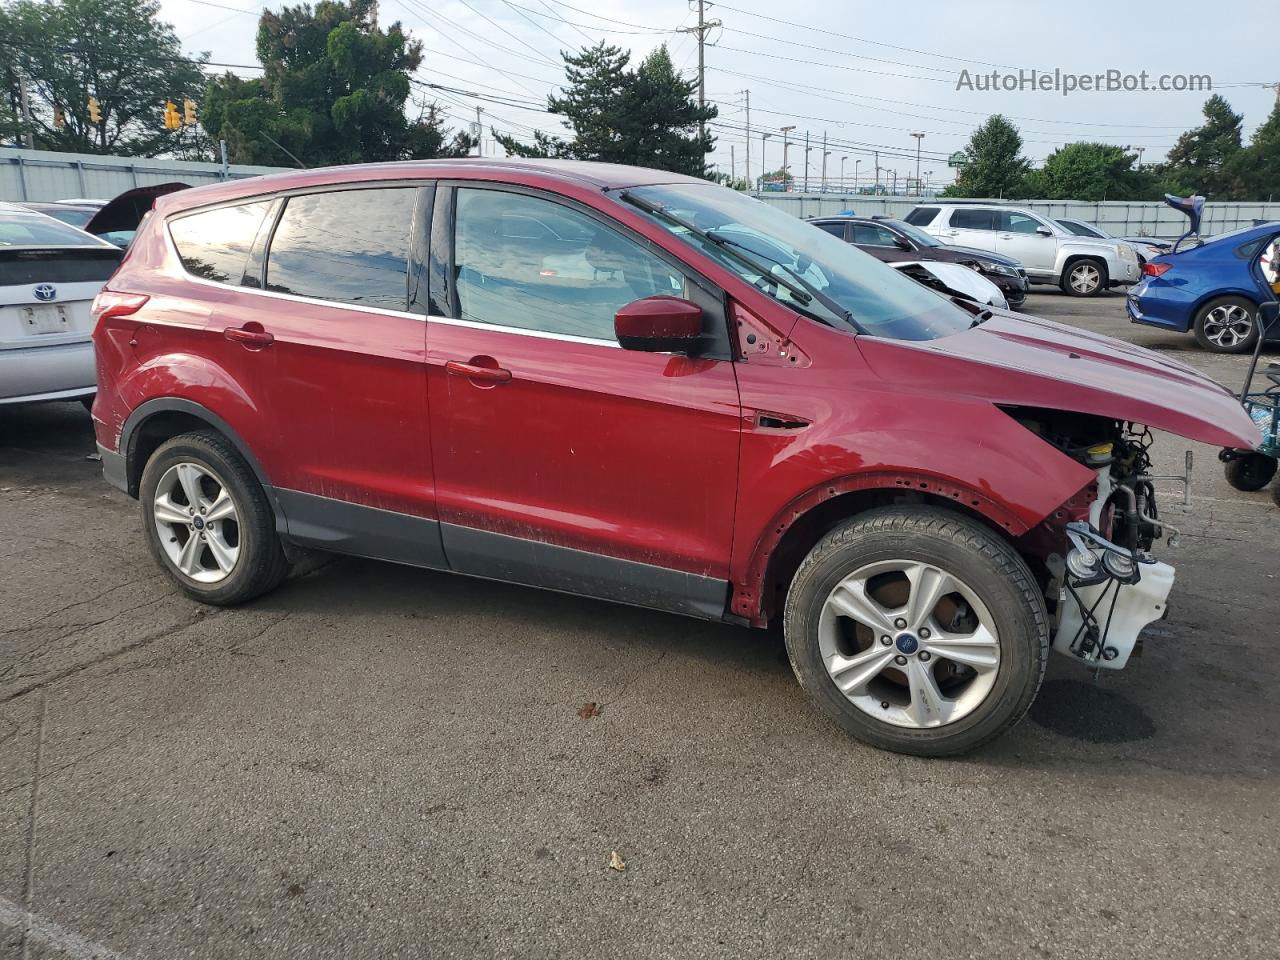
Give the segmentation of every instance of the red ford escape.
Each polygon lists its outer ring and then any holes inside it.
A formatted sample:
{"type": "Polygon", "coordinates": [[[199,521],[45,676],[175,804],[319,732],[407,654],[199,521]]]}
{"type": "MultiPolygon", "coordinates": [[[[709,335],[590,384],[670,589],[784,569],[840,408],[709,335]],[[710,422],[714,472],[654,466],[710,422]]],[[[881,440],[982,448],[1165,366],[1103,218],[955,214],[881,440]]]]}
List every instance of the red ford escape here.
{"type": "Polygon", "coordinates": [[[141,501],[144,531],[157,561],[185,592],[209,604],[239,604],[277,586],[306,549],[334,551],[563,591],[759,628],[779,617],[795,674],[819,707],[850,734],[883,748],[931,756],[965,751],[1003,732],[1025,713],[1037,692],[1050,646],[1089,667],[1124,667],[1144,626],[1164,614],[1174,570],[1150,551],[1171,530],[1158,519],[1147,455],[1151,426],[1221,447],[1254,448],[1259,433],[1226,390],[1182,364],[1103,336],[942,297],[825,232],[735,191],[661,171],[585,163],[476,160],[404,163],[306,171],[187,190],[161,198],[95,306],[99,393],[93,413],[106,479],[141,501]]]}

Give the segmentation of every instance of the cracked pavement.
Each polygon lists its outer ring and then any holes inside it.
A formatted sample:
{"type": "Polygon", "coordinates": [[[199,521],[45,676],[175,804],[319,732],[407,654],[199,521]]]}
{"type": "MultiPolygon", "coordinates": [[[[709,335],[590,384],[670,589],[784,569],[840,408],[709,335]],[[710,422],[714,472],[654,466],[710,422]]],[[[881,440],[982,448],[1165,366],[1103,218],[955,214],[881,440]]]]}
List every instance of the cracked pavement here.
{"type": "MultiPolygon", "coordinates": [[[[1170,614],[1126,672],[1097,680],[1056,657],[1033,713],[1005,739],[963,760],[930,761],[883,754],[845,738],[810,709],[790,674],[776,635],[379,563],[340,558],[239,610],[201,608],[168,585],[145,551],[136,504],[101,481],[86,414],[75,404],[0,410],[0,959],[21,956],[22,929],[5,921],[26,902],[38,918],[26,945],[30,958],[88,957],[94,943],[130,959],[215,958],[838,956],[1274,958],[1280,926],[1280,795],[1277,511],[1267,495],[1231,491],[1211,448],[1197,446],[1192,508],[1164,483],[1163,515],[1185,530],[1181,549],[1162,552],[1180,571],[1170,614]],[[607,867],[616,849],[627,870],[607,867]]],[[[1036,289],[1029,310],[1167,350],[1237,387],[1245,361],[1203,355],[1189,339],[1126,324],[1119,294],[1088,303],[1036,289]]],[[[1158,437],[1159,472],[1179,472],[1185,441],[1158,437]]]]}

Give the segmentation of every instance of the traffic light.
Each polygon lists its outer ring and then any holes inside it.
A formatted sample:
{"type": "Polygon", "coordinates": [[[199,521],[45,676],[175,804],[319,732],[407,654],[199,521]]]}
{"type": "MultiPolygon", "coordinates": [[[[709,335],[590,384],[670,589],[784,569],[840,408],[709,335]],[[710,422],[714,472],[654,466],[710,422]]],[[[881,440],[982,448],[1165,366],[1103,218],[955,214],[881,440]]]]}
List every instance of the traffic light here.
{"type": "Polygon", "coordinates": [[[88,113],[91,124],[98,125],[101,121],[101,113],[100,104],[96,96],[90,96],[88,99],[88,113]]]}
{"type": "Polygon", "coordinates": [[[165,129],[174,130],[179,129],[182,125],[182,121],[175,105],[172,101],[166,101],[164,111],[164,125],[165,129]]]}
{"type": "Polygon", "coordinates": [[[53,124],[56,129],[61,130],[65,128],[66,124],[65,113],[63,108],[60,104],[55,104],[53,110],[53,124]]]}
{"type": "Polygon", "coordinates": [[[189,98],[184,100],[183,126],[195,126],[197,122],[196,102],[189,98]]]}

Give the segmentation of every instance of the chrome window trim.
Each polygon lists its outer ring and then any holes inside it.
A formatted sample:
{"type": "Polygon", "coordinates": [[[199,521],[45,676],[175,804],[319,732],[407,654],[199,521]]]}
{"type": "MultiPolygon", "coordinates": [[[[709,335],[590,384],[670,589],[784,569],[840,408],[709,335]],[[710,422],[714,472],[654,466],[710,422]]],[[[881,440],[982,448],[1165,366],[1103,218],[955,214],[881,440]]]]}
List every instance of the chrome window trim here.
{"type": "Polygon", "coordinates": [[[452,318],[430,314],[425,318],[430,322],[482,330],[489,330],[501,333],[515,334],[543,339],[593,346],[600,346],[618,349],[623,349],[616,340],[608,340],[523,328],[452,318]]]}

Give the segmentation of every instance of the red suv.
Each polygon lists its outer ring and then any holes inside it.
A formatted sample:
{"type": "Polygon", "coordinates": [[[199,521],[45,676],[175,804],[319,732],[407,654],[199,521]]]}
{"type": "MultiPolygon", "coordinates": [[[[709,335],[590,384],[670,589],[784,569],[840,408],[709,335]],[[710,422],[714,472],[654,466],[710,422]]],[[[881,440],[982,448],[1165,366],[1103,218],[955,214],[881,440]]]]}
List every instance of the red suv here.
{"type": "Polygon", "coordinates": [[[780,619],[794,671],[818,705],[849,733],[884,748],[929,755],[962,752],[1010,728],[1036,696],[1050,645],[1089,667],[1123,667],[1146,623],[1163,615],[1173,571],[1149,552],[1162,530],[1148,474],[1147,424],[1220,446],[1253,447],[1259,432],[1225,389],[1177,362],[1105,337],[944,298],[827,233],[738,192],[660,171],[585,163],[476,160],[404,163],[304,171],[187,190],[161,198],[95,305],[99,394],[93,413],[106,479],[141,501],[144,531],[157,561],[186,593],[211,604],[238,604],[275,587],[307,548],[333,551],[531,585],[760,628],[780,619]]]}

